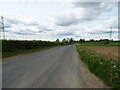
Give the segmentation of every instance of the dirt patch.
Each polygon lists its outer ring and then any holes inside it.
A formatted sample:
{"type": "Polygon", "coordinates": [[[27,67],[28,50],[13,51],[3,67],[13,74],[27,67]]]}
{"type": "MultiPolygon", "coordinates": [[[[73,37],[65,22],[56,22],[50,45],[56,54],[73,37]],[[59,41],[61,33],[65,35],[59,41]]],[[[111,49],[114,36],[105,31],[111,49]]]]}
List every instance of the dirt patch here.
{"type": "Polygon", "coordinates": [[[108,59],[111,59],[115,61],[118,61],[120,57],[119,58],[118,49],[120,49],[120,47],[83,47],[93,52],[94,53],[95,53],[108,59]]]}

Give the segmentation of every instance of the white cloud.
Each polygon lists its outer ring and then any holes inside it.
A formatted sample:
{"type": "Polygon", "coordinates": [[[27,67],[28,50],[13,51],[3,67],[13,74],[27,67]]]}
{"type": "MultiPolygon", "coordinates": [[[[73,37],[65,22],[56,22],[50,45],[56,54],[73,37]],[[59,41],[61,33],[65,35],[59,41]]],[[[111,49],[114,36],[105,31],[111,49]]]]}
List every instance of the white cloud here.
{"type": "MultiPolygon", "coordinates": [[[[91,38],[97,39],[102,38],[108,38],[109,34],[108,31],[109,31],[111,26],[113,27],[117,27],[118,23],[117,18],[117,16],[102,16],[103,13],[109,13],[112,9],[114,5],[112,4],[114,3],[74,3],[70,4],[62,4],[65,5],[72,5],[64,9],[61,9],[57,11],[51,13],[51,15],[42,14],[46,16],[45,17],[49,16],[46,22],[48,23],[42,23],[42,22],[40,18],[39,19],[26,17],[25,19],[13,18],[6,18],[5,16],[5,29],[7,36],[7,38],[14,39],[12,38],[23,39],[31,39],[31,40],[35,38],[37,39],[48,40],[52,40],[56,38],[59,38],[72,37],[78,40],[81,38],[84,38],[88,40],[91,38]]],[[[114,31],[113,33],[118,30],[114,28],[113,31],[114,31]]],[[[113,36],[115,36],[114,33],[113,36]]],[[[115,38],[117,38],[116,36],[115,38]]]]}
{"type": "Polygon", "coordinates": [[[83,2],[74,2],[73,4],[72,2],[72,7],[74,8],[67,9],[60,12],[56,14],[55,13],[54,19],[55,25],[62,26],[67,26],[76,24],[80,23],[84,23],[84,22],[93,20],[99,17],[102,13],[110,11],[114,7],[116,3],[108,3],[92,2],[87,3],[83,2]]]}
{"type": "MultiPolygon", "coordinates": [[[[46,25],[42,26],[44,25],[34,24],[36,23],[34,19],[34,23],[28,24],[29,22],[28,23],[21,21],[19,23],[19,20],[14,19],[16,23],[11,23],[10,24],[11,26],[7,28],[5,28],[5,30],[8,35],[9,38],[10,34],[12,38],[14,36],[16,39],[17,37],[21,38],[21,37],[29,39],[28,36],[31,38],[33,37],[33,39],[35,34],[36,36],[37,37],[42,38],[42,37],[46,38],[44,37],[54,37],[58,38],[73,37],[76,39],[83,38],[87,39],[94,38],[100,38],[101,36],[101,34],[107,34],[107,32],[109,32],[111,26],[114,27],[116,27],[117,23],[117,17],[109,17],[111,18],[103,19],[105,20],[99,19],[100,20],[97,24],[96,22],[99,20],[91,21],[90,23],[86,23],[74,25],[69,26],[65,27],[67,26],[60,26],[50,25],[46,25]]],[[[118,30],[119,29],[113,29],[113,33],[118,30]]],[[[12,22],[12,20],[10,21],[12,22]]],[[[9,25],[8,23],[7,25],[9,25]]],[[[7,23],[7,20],[6,21],[7,23]]]]}

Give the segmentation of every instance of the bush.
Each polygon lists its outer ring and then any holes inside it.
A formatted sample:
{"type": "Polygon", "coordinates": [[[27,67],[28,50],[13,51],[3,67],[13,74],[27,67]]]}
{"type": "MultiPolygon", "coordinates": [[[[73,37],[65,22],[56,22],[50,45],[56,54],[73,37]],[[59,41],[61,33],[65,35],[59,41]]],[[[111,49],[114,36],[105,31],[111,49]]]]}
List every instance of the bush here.
{"type": "Polygon", "coordinates": [[[109,44],[111,42],[107,39],[104,39],[103,42],[105,45],[109,44]]]}

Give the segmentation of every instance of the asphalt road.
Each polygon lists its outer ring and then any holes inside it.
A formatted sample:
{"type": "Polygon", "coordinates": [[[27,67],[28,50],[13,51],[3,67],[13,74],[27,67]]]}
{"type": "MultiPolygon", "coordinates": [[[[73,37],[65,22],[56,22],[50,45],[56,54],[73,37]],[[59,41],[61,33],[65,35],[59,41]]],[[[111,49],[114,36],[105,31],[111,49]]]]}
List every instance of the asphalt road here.
{"type": "Polygon", "coordinates": [[[2,81],[3,88],[79,88],[86,87],[82,80],[80,70],[79,59],[76,53],[76,49],[74,45],[70,45],[66,46],[62,46],[53,48],[35,53],[20,57],[14,58],[13,60],[9,61],[3,63],[3,83],[2,81]]]}

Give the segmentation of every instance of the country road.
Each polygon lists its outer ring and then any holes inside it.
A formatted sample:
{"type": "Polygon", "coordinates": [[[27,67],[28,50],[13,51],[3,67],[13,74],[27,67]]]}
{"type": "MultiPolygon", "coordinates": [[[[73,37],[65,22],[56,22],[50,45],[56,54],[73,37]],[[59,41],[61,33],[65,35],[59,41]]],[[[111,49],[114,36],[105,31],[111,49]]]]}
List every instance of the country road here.
{"type": "Polygon", "coordinates": [[[83,81],[81,75],[80,68],[79,59],[76,53],[76,50],[75,45],[69,45],[67,46],[62,46],[49,49],[23,56],[15,58],[9,61],[3,63],[3,83],[3,88],[82,88],[87,87],[85,83],[83,81]]]}

